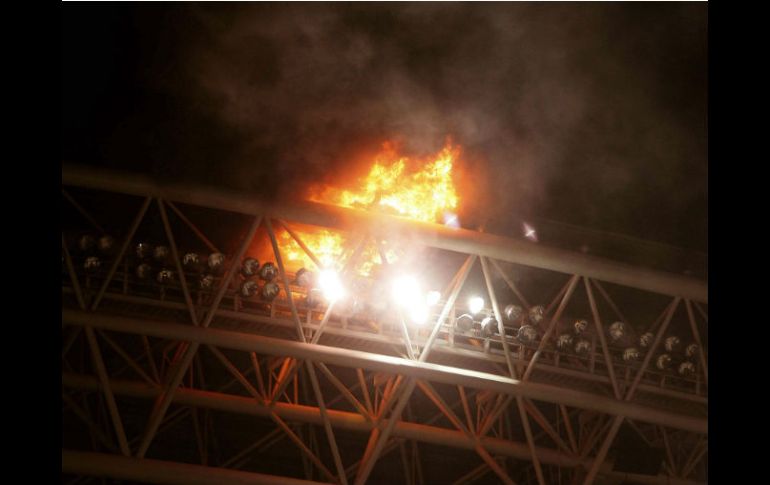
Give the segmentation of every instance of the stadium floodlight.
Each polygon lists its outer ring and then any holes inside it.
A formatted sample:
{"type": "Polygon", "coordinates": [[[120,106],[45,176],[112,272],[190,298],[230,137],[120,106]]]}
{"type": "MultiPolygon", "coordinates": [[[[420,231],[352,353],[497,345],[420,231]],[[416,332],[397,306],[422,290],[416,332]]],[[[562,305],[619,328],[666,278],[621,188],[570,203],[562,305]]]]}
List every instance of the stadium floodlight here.
{"type": "Polygon", "coordinates": [[[251,280],[244,280],[239,289],[239,293],[241,297],[246,298],[251,298],[256,294],[259,289],[258,285],[255,281],[251,280]]]}
{"type": "Polygon", "coordinates": [[[201,270],[201,259],[198,254],[193,252],[188,253],[184,254],[182,263],[185,269],[190,272],[197,272],[201,270]]]}
{"type": "Polygon", "coordinates": [[[483,334],[488,337],[494,335],[499,332],[498,324],[497,320],[493,317],[490,316],[483,319],[481,323],[481,326],[483,334]]]}
{"type": "Polygon", "coordinates": [[[256,276],[258,273],[260,265],[258,260],[252,257],[248,257],[244,259],[241,268],[241,274],[247,278],[256,276]]]}
{"type": "Polygon", "coordinates": [[[523,313],[523,309],[519,306],[512,304],[510,304],[505,307],[504,312],[506,319],[511,322],[515,321],[519,319],[523,313]]]}
{"type": "Polygon", "coordinates": [[[138,279],[142,280],[146,280],[150,277],[152,272],[152,267],[146,263],[142,263],[137,266],[135,273],[138,279]]]}
{"type": "Polygon", "coordinates": [[[84,268],[87,272],[91,273],[95,273],[100,269],[101,265],[101,261],[98,257],[94,256],[90,256],[85,259],[84,268]]]}
{"type": "Polygon", "coordinates": [[[104,254],[111,254],[115,247],[115,240],[112,236],[104,235],[99,238],[97,242],[97,246],[100,252],[104,254]]]}
{"type": "Polygon", "coordinates": [[[334,302],[344,297],[345,293],[344,289],[337,273],[337,272],[331,269],[324,269],[319,273],[318,282],[324,297],[328,302],[334,302]]]}
{"type": "Polygon", "coordinates": [[[314,274],[310,271],[303,267],[299,269],[295,275],[295,282],[300,286],[307,288],[313,287],[314,278],[314,274]]]}
{"type": "Polygon", "coordinates": [[[153,257],[157,262],[162,263],[167,262],[170,256],[170,251],[167,246],[159,245],[154,248],[153,253],[153,257]]]}
{"type": "Polygon", "coordinates": [[[521,342],[525,344],[530,344],[535,341],[537,335],[537,331],[534,326],[530,325],[523,325],[518,332],[517,339],[521,342]]]}
{"type": "Polygon", "coordinates": [[[276,265],[271,262],[267,262],[260,268],[259,272],[259,276],[263,281],[270,282],[276,278],[278,274],[278,269],[276,265]]]}
{"type": "Polygon", "coordinates": [[[410,275],[405,276],[400,276],[393,281],[391,287],[391,293],[395,303],[400,306],[406,308],[410,308],[420,301],[421,290],[418,282],[416,278],[410,275]]]}
{"type": "Polygon", "coordinates": [[[678,369],[678,373],[684,377],[688,377],[692,376],[695,372],[695,366],[692,362],[684,361],[680,363],[678,369]]]}
{"type": "Polygon", "coordinates": [[[687,358],[691,358],[697,355],[699,348],[697,344],[695,343],[690,343],[685,349],[685,355],[687,358]]]}
{"type": "Polygon", "coordinates": [[[544,318],[545,308],[541,305],[537,305],[530,308],[528,315],[529,321],[533,324],[539,324],[544,318]]]}
{"type": "Polygon", "coordinates": [[[576,341],[575,346],[575,353],[582,355],[587,354],[591,349],[591,342],[585,339],[581,338],[576,341]]]}
{"type": "Polygon", "coordinates": [[[667,337],[664,341],[664,346],[667,352],[674,352],[679,349],[681,343],[680,339],[676,336],[671,335],[667,337]]]}
{"type": "Polygon", "coordinates": [[[669,368],[672,362],[672,359],[670,355],[666,354],[662,354],[657,357],[656,363],[656,367],[660,370],[665,370],[669,368]]]}
{"type": "Polygon", "coordinates": [[[418,325],[422,325],[427,322],[430,314],[429,309],[427,305],[421,304],[417,304],[417,305],[409,309],[409,316],[412,322],[418,325]]]}
{"type": "Polygon", "coordinates": [[[174,275],[173,271],[164,268],[160,270],[156,276],[156,281],[162,285],[166,285],[170,283],[174,279],[174,275]]]}
{"type": "Polygon", "coordinates": [[[152,245],[148,243],[141,242],[137,244],[135,249],[135,253],[139,260],[146,260],[151,258],[153,251],[152,245]]]}
{"type": "Polygon", "coordinates": [[[468,304],[468,308],[473,315],[478,314],[484,307],[485,302],[483,298],[478,296],[474,296],[469,299],[468,304]]]}
{"type": "Polygon", "coordinates": [[[623,360],[627,362],[631,362],[636,361],[640,358],[641,355],[638,349],[634,347],[629,347],[624,350],[623,356],[623,360]]]}
{"type": "Polygon", "coordinates": [[[624,322],[617,321],[609,326],[608,332],[613,342],[616,342],[620,340],[625,336],[627,332],[627,328],[624,322]]]}
{"type": "Polygon", "coordinates": [[[558,349],[564,351],[572,348],[573,339],[572,335],[567,333],[559,335],[556,341],[556,345],[558,349]]]}
{"type": "Polygon", "coordinates": [[[222,273],[224,269],[225,259],[225,255],[221,253],[217,252],[209,255],[208,260],[208,266],[210,271],[214,274],[218,275],[222,273]]]}
{"type": "Polygon", "coordinates": [[[640,347],[644,348],[648,348],[652,345],[654,338],[655,338],[653,333],[651,332],[647,332],[640,336],[640,340],[639,343],[640,347]]]}
{"type": "Polygon", "coordinates": [[[280,291],[280,288],[274,281],[267,282],[262,288],[261,295],[262,299],[268,302],[272,302],[278,295],[280,291]]]}
{"type": "Polygon", "coordinates": [[[209,290],[213,288],[214,284],[214,276],[210,274],[203,274],[205,275],[201,275],[199,282],[200,289],[205,290],[209,290]]]}
{"type": "Polygon", "coordinates": [[[78,241],[78,248],[81,252],[86,253],[91,251],[94,247],[96,243],[93,236],[89,234],[84,234],[78,241]]]}
{"type": "Polygon", "coordinates": [[[395,304],[404,309],[412,322],[421,325],[427,321],[429,316],[428,295],[424,295],[417,279],[411,275],[405,275],[397,278],[392,282],[391,289],[392,296],[395,304]]]}
{"type": "Polygon", "coordinates": [[[318,306],[321,301],[323,297],[323,291],[317,288],[310,288],[308,291],[306,296],[304,300],[306,307],[312,309],[318,306]]]}
{"type": "Polygon", "coordinates": [[[473,327],[474,323],[473,317],[469,314],[461,314],[455,321],[456,329],[462,332],[466,332],[470,331],[473,327]]]}

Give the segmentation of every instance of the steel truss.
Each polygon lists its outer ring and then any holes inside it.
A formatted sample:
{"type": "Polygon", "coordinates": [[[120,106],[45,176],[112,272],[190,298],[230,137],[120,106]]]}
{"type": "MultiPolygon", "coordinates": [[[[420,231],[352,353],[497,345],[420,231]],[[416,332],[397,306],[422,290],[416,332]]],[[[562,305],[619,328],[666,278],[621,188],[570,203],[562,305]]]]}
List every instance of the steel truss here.
{"type": "Polygon", "coordinates": [[[138,209],[104,268],[87,273],[71,243],[72,234],[63,234],[62,385],[63,414],[81,425],[91,442],[62,451],[63,473],[79,484],[95,476],[164,483],[370,483],[393,479],[392,472],[376,464],[396,459],[404,469],[395,479],[410,485],[433,483],[444,471],[426,467],[422,455],[432,446],[455,448],[477,456],[481,463],[445,480],[466,483],[494,476],[501,483],[705,483],[707,476],[707,286],[705,282],[494,236],[316,204],[267,206],[246,194],[197,187],[155,184],[139,177],[63,168],[63,202],[77,211],[85,228],[104,235],[105,221],[98,221],[78,199],[84,195],[107,202],[118,193],[139,196],[138,209]],[[318,261],[293,228],[298,223],[344,230],[349,242],[342,278],[352,283],[366,247],[374,246],[387,266],[386,247],[404,242],[444,255],[447,263],[460,265],[443,290],[439,305],[424,328],[408,325],[398,311],[366,318],[344,306],[310,307],[304,298],[307,290],[296,285],[276,230],[286,230],[313,261],[318,261]],[[172,284],[152,285],[135,281],[128,263],[139,230],[151,213],[160,217],[159,242],[170,247],[169,265],[178,277],[172,284]],[[270,248],[279,271],[280,295],[271,303],[252,301],[237,294],[240,263],[260,237],[270,248]],[[185,234],[211,253],[238,241],[213,289],[201,291],[182,263],[179,242],[185,234]],[[622,471],[612,445],[624,423],[650,448],[660,451],[663,463],[657,473],[622,471]],[[654,368],[666,336],[673,329],[685,329],[699,348],[692,377],[654,368]],[[482,280],[474,287],[490,304],[486,312],[497,320],[497,332],[461,331],[453,323],[464,307],[458,298],[474,275],[482,280]],[[605,333],[605,325],[618,319],[654,336],[639,362],[625,363],[605,333]],[[532,302],[544,302],[545,313],[538,339],[530,344],[519,341],[501,311],[511,301],[529,311],[532,302]],[[229,456],[214,458],[234,433],[214,425],[213,413],[248,417],[264,431],[229,456]],[[555,340],[566,324],[581,316],[591,322],[591,350],[584,355],[557,350],[555,340]],[[192,207],[248,218],[224,242],[195,224],[192,207]],[[299,453],[297,469],[269,475],[254,460],[284,440],[299,453]],[[156,443],[182,422],[190,436],[180,447],[190,447],[200,465],[192,465],[156,443]],[[553,282],[521,289],[523,272],[541,275],[553,282]]]}

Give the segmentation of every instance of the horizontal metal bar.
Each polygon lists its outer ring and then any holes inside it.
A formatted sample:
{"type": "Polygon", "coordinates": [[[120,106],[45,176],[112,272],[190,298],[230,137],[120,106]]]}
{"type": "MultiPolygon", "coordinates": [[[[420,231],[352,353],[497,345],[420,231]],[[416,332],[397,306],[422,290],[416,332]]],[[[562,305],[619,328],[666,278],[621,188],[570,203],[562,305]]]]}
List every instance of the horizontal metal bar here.
{"type": "MultiPolygon", "coordinates": [[[[505,357],[494,348],[487,352],[482,352],[461,347],[457,344],[450,346],[442,341],[436,341],[432,347],[435,352],[478,360],[505,363],[505,357]]],[[[247,322],[264,323],[289,328],[294,328],[294,324],[291,319],[275,317],[240,311],[236,311],[219,308],[214,315],[247,322]]],[[[534,367],[536,371],[570,376],[580,380],[600,383],[610,385],[611,383],[608,376],[570,369],[562,366],[558,367],[542,362],[537,362],[534,367]]],[[[324,334],[339,337],[361,339],[382,344],[399,344],[403,341],[391,339],[386,333],[379,334],[347,328],[327,327],[324,334]]],[[[126,295],[107,292],[104,298],[118,301],[163,308],[186,310],[184,303],[165,300],[165,301],[144,297],[126,295]]],[[[639,383],[638,390],[681,400],[690,401],[701,404],[707,404],[707,397],[652,385],[639,383]]],[[[320,326],[315,323],[303,323],[303,327],[316,331],[320,326]]],[[[423,347],[427,338],[416,336],[413,342],[423,347]]],[[[513,357],[516,365],[527,364],[529,360],[513,357]]],[[[62,292],[68,294],[73,292],[72,288],[62,286],[62,292]]],[[[207,312],[209,307],[205,306],[199,309],[207,312]]]]}
{"type": "Polygon", "coordinates": [[[116,479],[172,485],[242,485],[246,484],[261,485],[332,485],[327,482],[321,482],[228,469],[143,458],[144,459],[125,457],[101,453],[68,450],[62,449],[62,473],[106,477],[116,479]]]}
{"type": "Polygon", "coordinates": [[[695,485],[700,482],[664,475],[647,475],[641,474],[613,471],[609,472],[599,473],[608,479],[612,480],[612,483],[630,483],[644,485],[695,485]]]}
{"type": "Polygon", "coordinates": [[[409,376],[430,381],[494,391],[501,393],[587,409],[707,435],[708,425],[706,419],[675,414],[594,394],[555,387],[550,385],[522,381],[497,375],[448,366],[409,360],[390,356],[334,347],[290,341],[245,333],[198,327],[143,319],[139,320],[116,316],[98,315],[76,310],[62,309],[62,324],[87,325],[114,331],[141,334],[168,339],[203,343],[226,348],[269,355],[307,359],[350,368],[360,367],[365,369],[409,376]]]}
{"type": "MultiPolygon", "coordinates": [[[[249,397],[183,388],[179,388],[174,395],[174,402],[183,405],[200,407],[227,412],[268,418],[271,410],[268,406],[260,403],[249,397]]],[[[474,450],[477,444],[476,440],[459,431],[450,429],[404,421],[399,421],[393,431],[393,436],[410,440],[469,450],[474,450]]],[[[479,442],[491,453],[521,460],[532,460],[528,444],[486,436],[479,438],[479,442]]],[[[279,402],[272,409],[278,416],[289,421],[305,422],[318,425],[322,424],[321,412],[315,407],[279,402]]],[[[370,432],[374,424],[357,413],[328,409],[328,415],[332,425],[336,428],[359,432],[370,432]]],[[[591,466],[592,458],[583,459],[548,448],[537,447],[536,452],[541,463],[563,467],[591,466]]],[[[140,381],[121,381],[115,380],[110,383],[117,394],[137,398],[152,399],[159,393],[158,389],[140,381]]],[[[600,470],[600,475],[623,477],[632,483],[665,484],[668,477],[658,477],[650,475],[633,475],[612,471],[613,463],[607,459],[600,470]]],[[[95,377],[66,373],[62,377],[62,385],[69,388],[81,390],[96,390],[99,384],[95,377]]],[[[681,485],[696,485],[697,482],[689,481],[672,482],[681,485]]]]}
{"type": "Polygon", "coordinates": [[[261,214],[293,222],[345,229],[369,230],[373,235],[408,235],[413,242],[436,248],[483,256],[503,261],[569,274],[573,274],[644,290],[708,303],[708,286],[706,281],[671,273],[653,270],[580,253],[545,246],[525,240],[510,239],[485,233],[408,220],[403,218],[317,203],[284,201],[280,204],[269,205],[249,192],[184,184],[159,183],[143,176],[71,165],[62,165],[62,183],[68,185],[143,196],[153,196],[194,205],[253,215],[261,214]]]}
{"type": "MultiPolygon", "coordinates": [[[[269,418],[271,410],[267,405],[261,403],[250,397],[212,392],[179,387],[174,395],[174,402],[181,405],[194,406],[227,412],[269,418]]],[[[475,450],[476,440],[457,430],[403,421],[398,421],[393,432],[394,436],[407,439],[470,450],[475,450]]],[[[280,417],[289,421],[295,421],[321,425],[323,421],[318,408],[296,404],[279,402],[271,409],[280,417]]],[[[523,460],[531,460],[531,454],[527,444],[487,436],[479,439],[482,445],[492,453],[508,456],[523,460]]],[[[334,427],[359,432],[369,432],[376,425],[357,413],[331,409],[327,409],[330,421],[334,427]]],[[[115,392],[119,395],[137,398],[151,399],[158,395],[158,389],[140,381],[128,381],[112,380],[115,392]]],[[[590,459],[581,460],[577,457],[569,455],[547,448],[537,448],[538,456],[544,463],[568,467],[592,464],[590,459]]],[[[65,373],[62,377],[62,385],[68,388],[80,390],[97,390],[98,382],[94,377],[65,373]]]]}

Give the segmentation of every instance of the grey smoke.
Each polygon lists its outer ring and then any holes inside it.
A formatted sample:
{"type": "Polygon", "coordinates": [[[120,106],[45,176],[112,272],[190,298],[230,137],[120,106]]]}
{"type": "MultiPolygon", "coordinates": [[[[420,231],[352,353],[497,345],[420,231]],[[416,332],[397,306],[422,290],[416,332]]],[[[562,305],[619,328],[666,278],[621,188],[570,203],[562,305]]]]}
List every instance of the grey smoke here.
{"type": "MultiPolygon", "coordinates": [[[[332,181],[363,151],[373,152],[383,140],[398,139],[407,151],[420,156],[439,150],[449,135],[464,148],[467,177],[476,189],[462,204],[479,225],[488,220],[505,226],[509,214],[533,215],[662,240],[705,246],[707,209],[706,46],[707,4],[400,3],[396,4],[350,3],[262,3],[254,4],[193,4],[167,18],[178,32],[172,39],[175,62],[183,66],[181,78],[166,84],[154,68],[149,75],[159,91],[181,96],[214,120],[226,147],[210,164],[227,184],[273,196],[300,191],[316,181],[332,181]]],[[[188,167],[202,177],[215,171],[211,168],[188,167]]]]}

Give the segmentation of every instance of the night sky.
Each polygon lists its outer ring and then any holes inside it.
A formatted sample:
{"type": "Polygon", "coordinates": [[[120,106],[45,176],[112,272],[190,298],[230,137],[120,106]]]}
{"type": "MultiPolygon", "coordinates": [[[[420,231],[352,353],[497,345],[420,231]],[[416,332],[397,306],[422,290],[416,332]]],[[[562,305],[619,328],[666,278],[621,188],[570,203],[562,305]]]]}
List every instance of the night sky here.
{"type": "Polygon", "coordinates": [[[430,3],[384,4],[272,4],[62,4],[62,162],[137,171],[174,181],[192,181],[250,190],[266,198],[301,196],[311,183],[333,180],[387,140],[397,140],[406,152],[421,155],[437,152],[449,136],[464,149],[463,167],[474,188],[471,199],[462,201],[470,218],[509,233],[514,216],[552,220],[674,245],[688,250],[707,251],[707,3],[549,3],[528,4],[430,3]]]}

